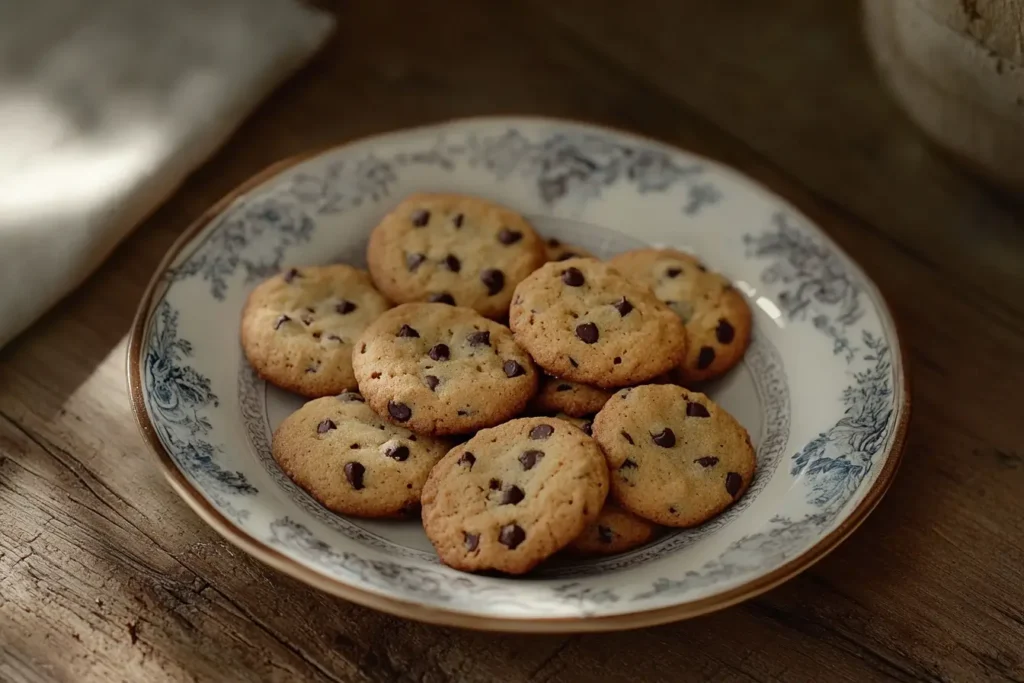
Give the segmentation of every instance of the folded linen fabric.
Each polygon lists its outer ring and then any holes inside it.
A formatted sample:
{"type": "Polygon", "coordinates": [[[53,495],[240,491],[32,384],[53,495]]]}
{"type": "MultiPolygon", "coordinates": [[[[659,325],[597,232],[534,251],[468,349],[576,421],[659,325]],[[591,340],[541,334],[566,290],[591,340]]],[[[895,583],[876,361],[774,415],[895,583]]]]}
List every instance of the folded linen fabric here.
{"type": "Polygon", "coordinates": [[[306,61],[325,40],[334,24],[330,15],[293,0],[35,0],[0,4],[0,347],[93,272],[124,236],[174,190],[191,170],[204,161],[273,87],[306,61]]]}

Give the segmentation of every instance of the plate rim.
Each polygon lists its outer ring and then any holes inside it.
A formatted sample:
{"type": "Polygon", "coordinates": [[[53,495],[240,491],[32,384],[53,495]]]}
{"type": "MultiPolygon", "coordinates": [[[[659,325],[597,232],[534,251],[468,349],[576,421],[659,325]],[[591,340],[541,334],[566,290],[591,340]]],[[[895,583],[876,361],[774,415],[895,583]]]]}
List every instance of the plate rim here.
{"type": "Polygon", "coordinates": [[[372,133],[314,149],[274,162],[235,187],[201,214],[175,240],[155,270],[143,294],[130,329],[126,353],[126,373],[128,394],[136,425],[173,490],[217,533],[247,554],[305,584],[357,604],[396,616],[438,625],[501,632],[570,633],[634,629],[682,620],[717,611],[757,596],[802,573],[835,549],[863,523],[890,488],[904,455],[912,405],[907,350],[900,337],[901,326],[881,291],[860,265],[805,212],[807,200],[795,197],[777,180],[760,178],[729,164],[660,139],[611,126],[568,118],[508,115],[451,118],[429,124],[372,133]],[[171,263],[193,238],[226,210],[236,199],[299,163],[354,144],[394,134],[405,134],[457,125],[510,121],[592,128],[681,151],[726,170],[788,202],[808,218],[809,222],[876,292],[880,311],[891,322],[892,341],[899,350],[902,393],[895,401],[901,407],[892,442],[883,467],[865,495],[838,526],[800,554],[771,571],[717,594],[682,604],[607,616],[537,617],[493,617],[424,605],[407,599],[371,592],[318,572],[243,531],[215,508],[177,467],[159,439],[144,403],[141,358],[147,321],[158,290],[171,263]]]}

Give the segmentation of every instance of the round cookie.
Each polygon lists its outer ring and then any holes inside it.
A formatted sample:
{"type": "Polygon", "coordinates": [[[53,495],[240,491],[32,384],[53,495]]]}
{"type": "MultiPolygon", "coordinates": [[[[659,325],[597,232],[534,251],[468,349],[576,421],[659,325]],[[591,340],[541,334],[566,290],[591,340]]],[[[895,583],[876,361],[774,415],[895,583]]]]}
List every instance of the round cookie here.
{"type": "Polygon", "coordinates": [[[686,330],[679,317],[653,295],[647,287],[629,280],[618,271],[597,260],[582,258],[545,264],[517,286],[510,311],[510,326],[516,339],[549,374],[585,384],[608,388],[638,384],[661,374],[680,364],[686,353],[686,330]]]}
{"type": "Polygon", "coordinates": [[[422,492],[422,517],[425,530],[444,564],[466,571],[496,570],[512,574],[524,573],[577,538],[599,514],[608,492],[608,469],[597,442],[562,420],[546,418],[520,418],[478,433],[474,438],[450,451],[433,469],[422,492]]]}
{"type": "Polygon", "coordinates": [[[756,457],[748,433],[731,415],[704,395],[672,385],[646,385],[620,391],[607,402],[594,421],[592,432],[606,454],[609,463],[613,496],[623,508],[649,520],[672,527],[690,527],[701,523],[724,510],[745,492],[754,474],[756,457]]]}
{"type": "Polygon", "coordinates": [[[311,398],[335,394],[356,386],[351,360],[355,340],[371,322],[390,307],[390,303],[375,289],[369,276],[365,271],[346,265],[339,264],[290,269],[261,283],[249,295],[241,320],[241,341],[246,357],[260,377],[280,387],[311,398]]]}
{"type": "Polygon", "coordinates": [[[625,552],[645,544],[651,540],[658,528],[655,524],[623,509],[609,500],[602,509],[597,519],[588,526],[579,537],[568,546],[567,550],[577,554],[588,555],[609,555],[625,552]]]}
{"type": "Polygon", "coordinates": [[[516,344],[508,328],[485,318],[470,309],[434,303],[402,304],[381,316],[360,336],[353,358],[354,371],[360,389],[374,411],[418,433],[443,435],[465,433],[497,424],[520,413],[536,392],[539,374],[528,354],[516,344]]]}
{"type": "Polygon", "coordinates": [[[542,415],[560,413],[575,417],[580,417],[597,413],[614,392],[550,376],[544,376],[541,381],[539,391],[530,404],[529,408],[531,412],[542,415]]]}
{"type": "Polygon", "coordinates": [[[591,258],[596,258],[593,254],[579,246],[564,243],[555,238],[548,238],[545,242],[547,261],[563,261],[572,258],[578,258],[582,257],[591,258]]]}
{"type": "Polygon", "coordinates": [[[509,209],[480,198],[450,194],[416,194],[407,198],[391,211],[371,233],[368,249],[368,263],[374,282],[383,293],[398,303],[429,301],[469,307],[490,318],[503,318],[507,312],[515,285],[547,260],[544,242],[522,216],[509,209]]]}
{"type": "Polygon", "coordinates": [[[359,393],[347,392],[335,397],[323,397],[309,402],[285,419],[274,432],[272,449],[274,458],[289,477],[327,508],[337,513],[365,517],[411,516],[418,513],[420,493],[431,469],[447,452],[449,444],[443,440],[415,434],[404,428],[387,423],[373,412],[359,393]]]}
{"type": "Polygon", "coordinates": [[[659,299],[666,302],[683,320],[687,328],[689,347],[685,360],[676,371],[680,382],[693,382],[706,380],[722,375],[740,361],[750,342],[752,319],[751,311],[744,297],[720,274],[710,271],[694,256],[671,249],[643,249],[622,253],[608,262],[627,275],[649,286],[659,299]]]}

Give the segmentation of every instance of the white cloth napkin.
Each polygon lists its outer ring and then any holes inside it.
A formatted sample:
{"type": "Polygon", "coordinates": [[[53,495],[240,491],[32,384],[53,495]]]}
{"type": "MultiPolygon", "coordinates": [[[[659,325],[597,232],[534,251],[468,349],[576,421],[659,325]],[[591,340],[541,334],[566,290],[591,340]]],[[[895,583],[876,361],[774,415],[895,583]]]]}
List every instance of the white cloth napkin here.
{"type": "Polygon", "coordinates": [[[294,0],[16,0],[0,3],[0,347],[22,330],[94,270],[126,234],[172,192],[190,171],[206,159],[273,87],[304,62],[326,38],[334,24],[330,16],[294,0]]]}

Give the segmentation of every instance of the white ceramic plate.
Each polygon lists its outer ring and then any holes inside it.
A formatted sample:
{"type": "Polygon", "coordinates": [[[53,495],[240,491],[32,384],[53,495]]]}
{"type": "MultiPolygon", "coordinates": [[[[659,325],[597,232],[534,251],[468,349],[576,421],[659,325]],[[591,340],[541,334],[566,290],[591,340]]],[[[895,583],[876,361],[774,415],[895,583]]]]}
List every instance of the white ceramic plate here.
{"type": "Polygon", "coordinates": [[[473,119],[364,139],[268,170],[216,206],[177,242],[150,286],[133,329],[128,361],[130,390],[138,422],[174,486],[201,516],[232,542],[275,567],[341,597],[410,618],[485,629],[555,631],[626,628],[683,618],[733,604],[791,577],[833,548],[864,518],[888,487],[900,456],[910,407],[898,338],[885,304],[873,284],[817,227],[784,200],[735,172],[689,153],[627,134],[575,123],[537,119],[473,119]],[[524,213],[542,233],[606,256],[649,243],[693,250],[735,282],[755,310],[754,340],[741,366],[708,390],[750,431],[758,452],[758,473],[748,493],[727,512],[697,529],[673,531],[642,548],[613,558],[554,563],[524,578],[469,575],[440,565],[418,523],[349,519],[329,513],[285,477],[270,455],[271,430],[302,401],[259,380],[245,363],[238,341],[238,319],[248,292],[259,280],[286,267],[335,261],[362,264],[369,229],[403,196],[414,191],[456,191],[494,199],[524,213]]]}

